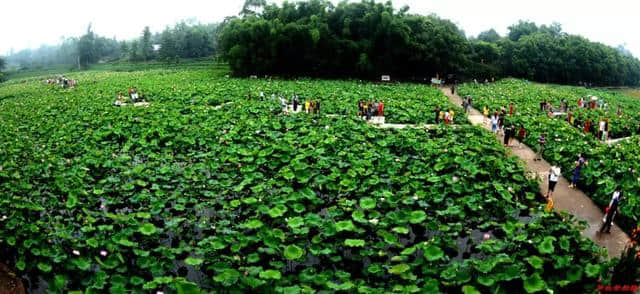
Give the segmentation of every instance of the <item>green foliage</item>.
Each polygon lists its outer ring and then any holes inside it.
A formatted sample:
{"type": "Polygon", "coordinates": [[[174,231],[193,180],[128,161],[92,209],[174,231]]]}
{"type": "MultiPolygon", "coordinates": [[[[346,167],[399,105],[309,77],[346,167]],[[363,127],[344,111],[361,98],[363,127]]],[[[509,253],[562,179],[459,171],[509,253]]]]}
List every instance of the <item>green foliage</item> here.
{"type": "Polygon", "coordinates": [[[616,218],[616,223],[629,233],[638,226],[640,217],[640,202],[634,192],[639,189],[637,161],[640,160],[640,132],[640,105],[636,98],[625,96],[614,92],[576,87],[536,84],[524,81],[508,79],[489,85],[466,84],[459,87],[459,92],[463,95],[473,95],[476,108],[481,109],[486,106],[493,111],[513,103],[517,114],[513,117],[507,117],[506,122],[524,126],[528,133],[524,143],[534,148],[538,147],[537,138],[544,131],[547,135],[547,142],[543,156],[548,161],[561,167],[566,178],[571,179],[578,154],[583,154],[589,163],[581,172],[580,188],[590,196],[596,204],[604,209],[609,203],[615,187],[621,185],[626,196],[619,208],[620,212],[616,218]],[[614,138],[632,136],[629,140],[610,146],[599,142],[595,132],[587,133],[583,132],[585,121],[592,120],[593,130],[597,130],[597,121],[609,118],[610,135],[614,138]],[[557,109],[565,99],[575,120],[573,125],[566,121],[566,116],[553,119],[547,117],[540,109],[540,102],[546,100],[557,109]],[[577,98],[584,98],[591,95],[597,96],[608,104],[608,109],[577,109],[577,98]],[[622,115],[617,115],[618,108],[622,109],[622,115]]]}
{"type": "Polygon", "coordinates": [[[233,19],[223,29],[220,36],[220,45],[235,75],[266,74],[316,76],[356,76],[372,78],[386,73],[396,77],[424,77],[457,70],[463,62],[463,55],[468,47],[464,35],[452,22],[433,16],[408,15],[405,10],[396,11],[390,2],[382,3],[367,1],[356,3],[341,2],[336,7],[328,1],[313,0],[309,1],[265,6],[261,14],[247,13],[243,18],[233,19]]]}
{"type": "Polygon", "coordinates": [[[73,75],[82,85],[72,90],[43,85],[40,79],[3,83],[0,91],[0,151],[0,245],[10,249],[8,259],[18,261],[19,274],[35,273],[62,292],[81,289],[98,292],[197,292],[196,286],[207,292],[303,292],[368,291],[377,293],[435,291],[451,293],[498,292],[506,288],[523,293],[526,280],[530,290],[539,287],[536,276],[557,293],[568,287],[577,292],[593,292],[599,277],[606,276],[607,265],[599,248],[579,234],[570,217],[544,213],[540,204],[526,197],[539,192],[537,181],[526,178],[521,164],[509,157],[491,133],[461,123],[457,128],[387,130],[373,127],[354,117],[357,100],[383,97],[388,103],[388,119],[392,122],[432,122],[432,106],[453,107],[439,91],[418,85],[377,85],[351,81],[231,79],[216,71],[194,68],[123,72],[86,72],[73,75]],[[335,117],[303,114],[282,115],[276,101],[256,98],[259,92],[319,98],[326,113],[345,114],[335,117]],[[113,93],[124,90],[133,82],[152,104],[147,108],[113,107],[113,93]],[[554,235],[553,255],[539,253],[538,245],[554,235]],[[185,271],[210,278],[195,285],[181,278],[185,271]],[[591,268],[583,273],[572,268],[602,265],[602,275],[591,268]],[[527,257],[540,255],[541,268],[533,267],[527,257]],[[483,232],[493,232],[490,240],[481,239],[483,232]],[[529,218],[521,223],[521,214],[529,218]]]}

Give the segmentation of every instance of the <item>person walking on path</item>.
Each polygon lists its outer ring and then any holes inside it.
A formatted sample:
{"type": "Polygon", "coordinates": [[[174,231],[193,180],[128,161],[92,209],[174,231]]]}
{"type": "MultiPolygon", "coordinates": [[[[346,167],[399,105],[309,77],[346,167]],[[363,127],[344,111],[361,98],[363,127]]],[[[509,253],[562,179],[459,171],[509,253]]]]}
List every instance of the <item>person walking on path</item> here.
{"type": "Polygon", "coordinates": [[[299,101],[297,95],[294,95],[293,100],[293,111],[296,112],[297,112],[298,107],[299,103],[299,101]]]}
{"type": "Polygon", "coordinates": [[[503,143],[505,147],[509,147],[510,145],[511,137],[512,139],[514,130],[513,125],[509,124],[505,129],[504,134],[503,143]]]}
{"type": "Polygon", "coordinates": [[[440,106],[436,106],[435,111],[435,120],[436,124],[439,124],[441,120],[441,111],[440,106]]]}
{"type": "Polygon", "coordinates": [[[523,142],[526,137],[526,130],[523,125],[520,125],[520,127],[518,133],[518,138],[519,142],[518,147],[521,148],[522,148],[522,146],[523,142]]]}
{"type": "Polygon", "coordinates": [[[542,160],[542,156],[546,142],[546,134],[544,133],[542,133],[539,137],[538,139],[539,147],[537,151],[536,156],[534,159],[534,161],[538,161],[542,160]]]}
{"type": "Polygon", "coordinates": [[[553,196],[553,193],[556,185],[561,174],[561,170],[560,167],[554,165],[550,168],[549,172],[549,176],[548,180],[549,180],[548,186],[548,190],[546,196],[547,200],[548,199],[553,196]]]}
{"type": "Polygon", "coordinates": [[[465,113],[468,113],[468,99],[466,96],[464,100],[463,98],[462,108],[463,107],[465,113]]]}
{"type": "Polygon", "coordinates": [[[603,219],[603,224],[600,229],[599,233],[609,233],[615,216],[616,216],[617,212],[622,196],[622,190],[619,185],[614,192],[611,200],[609,205],[605,211],[605,215],[603,219]]]}
{"type": "Polygon", "coordinates": [[[499,120],[498,118],[498,114],[499,113],[495,112],[494,113],[491,117],[491,129],[494,134],[498,132],[498,124],[499,120]]]}
{"type": "Polygon", "coordinates": [[[455,93],[455,84],[452,84],[451,87],[451,94],[454,95],[455,93]]]}
{"type": "Polygon", "coordinates": [[[378,116],[384,116],[384,105],[383,101],[380,101],[378,105],[378,116]]]}
{"type": "Polygon", "coordinates": [[[485,105],[483,108],[483,123],[485,123],[486,124],[489,117],[489,110],[487,106],[485,105]]]}
{"type": "Polygon", "coordinates": [[[585,159],[582,154],[578,154],[578,158],[576,162],[575,161],[575,166],[572,179],[569,188],[575,188],[579,179],[582,168],[588,164],[588,163],[585,159]]]}

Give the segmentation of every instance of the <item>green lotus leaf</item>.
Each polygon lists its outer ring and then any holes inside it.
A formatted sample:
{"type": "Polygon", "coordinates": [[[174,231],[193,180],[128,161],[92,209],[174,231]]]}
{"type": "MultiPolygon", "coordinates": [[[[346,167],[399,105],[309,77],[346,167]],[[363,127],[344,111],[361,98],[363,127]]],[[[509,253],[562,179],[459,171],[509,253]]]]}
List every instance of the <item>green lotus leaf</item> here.
{"type": "Polygon", "coordinates": [[[242,227],[249,229],[257,229],[263,226],[264,225],[263,222],[257,219],[252,219],[242,224],[242,227]]]}
{"type": "Polygon", "coordinates": [[[74,194],[69,194],[67,198],[67,200],[65,204],[68,209],[70,209],[74,207],[78,204],[78,199],[76,195],[74,194]]]}
{"type": "Polygon", "coordinates": [[[547,287],[545,283],[541,278],[538,273],[536,273],[526,278],[525,277],[523,285],[527,293],[533,293],[538,292],[543,290],[547,287]]]}
{"type": "Polygon", "coordinates": [[[537,269],[542,269],[544,262],[540,257],[536,256],[532,256],[524,259],[534,268],[537,269]]]}
{"type": "Polygon", "coordinates": [[[84,271],[88,270],[91,266],[91,264],[89,260],[85,258],[77,258],[73,260],[74,265],[79,269],[83,271],[84,271]]]}
{"type": "Polygon", "coordinates": [[[351,220],[343,220],[345,221],[340,221],[335,224],[336,228],[336,229],[338,232],[345,231],[354,231],[357,229],[351,220]]]}
{"type": "Polygon", "coordinates": [[[290,218],[287,221],[287,225],[292,228],[297,228],[303,225],[304,225],[304,219],[301,217],[298,216],[290,218]]]}
{"type": "Polygon", "coordinates": [[[190,257],[188,257],[184,260],[185,264],[193,266],[197,266],[203,263],[203,259],[190,257]]]}
{"type": "Polygon", "coordinates": [[[410,268],[410,266],[404,263],[402,264],[395,265],[388,269],[388,271],[389,273],[398,275],[403,273],[409,270],[410,268]]]}
{"type": "Polygon", "coordinates": [[[367,210],[374,209],[376,206],[376,200],[373,198],[368,197],[364,197],[360,199],[359,204],[360,202],[360,206],[363,210],[367,210]]]}
{"type": "Polygon", "coordinates": [[[495,280],[493,277],[489,276],[478,276],[477,278],[477,282],[482,285],[485,286],[490,287],[495,284],[495,280]]]}
{"type": "Polygon", "coordinates": [[[462,292],[465,294],[480,294],[481,292],[479,291],[474,287],[470,285],[466,285],[462,287],[462,292]]]}
{"type": "Polygon", "coordinates": [[[37,268],[46,273],[50,272],[52,270],[52,266],[48,264],[44,263],[39,263],[37,264],[37,268]]]}
{"type": "Polygon", "coordinates": [[[177,294],[200,294],[201,292],[200,288],[194,283],[187,281],[180,280],[175,282],[175,286],[177,291],[177,294]]]}
{"type": "Polygon", "coordinates": [[[156,233],[157,229],[153,224],[150,223],[146,223],[139,227],[138,231],[143,234],[148,236],[153,234],[156,233]]]}
{"type": "Polygon", "coordinates": [[[600,272],[600,265],[596,264],[588,264],[585,269],[585,272],[588,277],[593,278],[598,276],[600,272]]]}
{"type": "Polygon", "coordinates": [[[281,275],[280,271],[269,269],[270,270],[266,270],[259,273],[259,277],[263,279],[268,279],[277,280],[281,279],[281,275]]]}
{"type": "Polygon", "coordinates": [[[444,257],[444,253],[442,249],[441,249],[437,246],[432,244],[428,244],[424,249],[424,254],[425,258],[429,261],[435,261],[443,258],[444,257]]]}
{"type": "Polygon", "coordinates": [[[292,260],[296,260],[300,258],[304,255],[305,251],[301,248],[295,245],[289,245],[285,248],[284,253],[284,255],[286,259],[292,260]]]}
{"type": "Polygon", "coordinates": [[[553,242],[555,239],[554,237],[548,236],[544,238],[544,239],[537,247],[540,253],[545,254],[551,254],[553,253],[555,248],[554,247],[553,242]]]}
{"type": "Polygon", "coordinates": [[[273,218],[277,218],[282,216],[286,213],[288,209],[285,205],[279,204],[268,210],[268,212],[269,216],[273,218]]]}
{"type": "Polygon", "coordinates": [[[413,224],[417,224],[423,222],[426,218],[426,213],[423,211],[412,211],[410,214],[409,218],[409,222],[413,224]]]}
{"type": "Polygon", "coordinates": [[[234,269],[225,269],[213,277],[213,281],[220,283],[224,286],[228,287],[233,285],[237,282],[241,275],[239,274],[241,273],[234,269]]]}
{"type": "Polygon", "coordinates": [[[349,247],[364,247],[365,243],[365,241],[360,239],[346,239],[343,244],[349,247]]]}

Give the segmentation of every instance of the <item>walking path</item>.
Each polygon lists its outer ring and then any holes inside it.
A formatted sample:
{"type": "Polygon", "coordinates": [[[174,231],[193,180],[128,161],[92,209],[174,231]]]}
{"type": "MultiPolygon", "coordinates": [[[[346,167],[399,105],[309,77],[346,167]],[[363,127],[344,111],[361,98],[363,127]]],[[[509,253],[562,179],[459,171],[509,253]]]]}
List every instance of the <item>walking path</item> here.
{"type": "Polygon", "coordinates": [[[609,145],[613,145],[623,141],[629,140],[630,139],[634,137],[632,136],[628,137],[626,137],[615,139],[611,139],[606,141],[607,144],[609,145]]]}
{"type": "MultiPolygon", "coordinates": [[[[611,234],[600,234],[598,231],[602,223],[603,213],[599,207],[588,197],[581,190],[568,188],[569,183],[564,177],[560,177],[553,196],[554,204],[554,209],[567,212],[579,219],[587,222],[588,226],[582,233],[584,236],[589,238],[599,245],[606,248],[610,258],[615,257],[619,257],[630,240],[626,233],[621,230],[615,223],[611,230],[611,234]]],[[[550,164],[545,160],[539,161],[534,161],[535,155],[535,151],[522,144],[523,148],[513,147],[510,150],[525,163],[527,170],[535,173],[542,177],[543,181],[540,185],[542,191],[546,192],[548,185],[548,172],[550,168],[550,164]]],[[[474,125],[478,125],[490,131],[491,127],[485,121],[483,116],[478,110],[471,108],[468,116],[470,122],[474,125]]],[[[457,95],[451,93],[449,88],[440,88],[453,104],[462,105],[462,98],[457,95]]],[[[504,137],[497,135],[501,143],[504,137]]]]}

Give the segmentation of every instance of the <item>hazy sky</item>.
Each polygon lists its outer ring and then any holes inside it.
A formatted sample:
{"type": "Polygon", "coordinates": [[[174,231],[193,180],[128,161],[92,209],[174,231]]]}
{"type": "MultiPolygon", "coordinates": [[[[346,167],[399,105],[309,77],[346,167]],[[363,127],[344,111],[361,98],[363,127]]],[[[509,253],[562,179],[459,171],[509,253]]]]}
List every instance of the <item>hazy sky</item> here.
{"type": "MultiPolygon", "coordinates": [[[[174,1],[152,0],[129,0],[91,1],[69,0],[64,1],[8,0],[3,3],[0,15],[0,54],[7,54],[11,48],[16,50],[37,47],[42,44],[54,44],[59,42],[61,36],[78,36],[84,33],[89,22],[93,23],[94,31],[100,35],[122,39],[128,39],[139,36],[144,26],[149,25],[152,31],[161,31],[165,26],[187,18],[195,18],[203,23],[221,21],[225,16],[236,15],[240,10],[245,0],[186,0],[174,1]]],[[[554,21],[561,23],[565,31],[613,46],[624,44],[635,56],[640,57],[640,19],[637,15],[640,10],[640,0],[613,0],[605,1],[583,0],[538,0],[534,1],[508,0],[393,0],[396,9],[408,4],[411,8],[410,12],[424,14],[435,13],[456,23],[470,36],[474,36],[483,31],[493,27],[503,36],[507,31],[507,27],[521,19],[528,19],[540,24],[549,24],[554,21]]],[[[281,4],[282,0],[267,0],[281,4]]]]}

